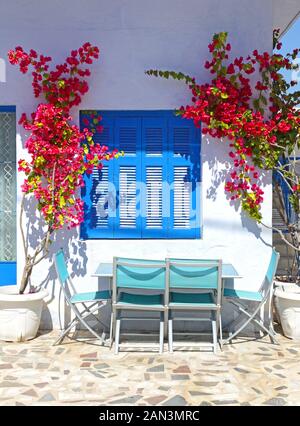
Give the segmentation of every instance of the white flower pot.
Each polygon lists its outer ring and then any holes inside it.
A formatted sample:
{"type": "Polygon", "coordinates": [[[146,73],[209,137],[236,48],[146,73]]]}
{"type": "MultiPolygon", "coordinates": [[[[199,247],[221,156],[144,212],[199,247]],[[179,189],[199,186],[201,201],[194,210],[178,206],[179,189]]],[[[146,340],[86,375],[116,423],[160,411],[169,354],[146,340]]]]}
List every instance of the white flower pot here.
{"type": "Polygon", "coordinates": [[[46,290],[41,290],[35,293],[18,294],[16,286],[4,286],[0,288],[0,340],[9,341],[23,341],[32,339],[36,336],[40,322],[43,303],[43,299],[49,294],[46,290]]]}
{"type": "Polygon", "coordinates": [[[274,303],[277,315],[280,321],[284,335],[289,338],[294,339],[300,341],[300,287],[293,283],[285,283],[275,282],[274,303]]]}

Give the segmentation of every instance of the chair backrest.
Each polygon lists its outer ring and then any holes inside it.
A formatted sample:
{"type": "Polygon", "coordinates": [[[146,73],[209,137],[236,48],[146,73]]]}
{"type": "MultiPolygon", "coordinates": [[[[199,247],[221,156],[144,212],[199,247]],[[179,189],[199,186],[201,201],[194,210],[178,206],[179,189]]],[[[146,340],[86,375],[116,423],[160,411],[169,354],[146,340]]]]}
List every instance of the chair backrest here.
{"type": "Polygon", "coordinates": [[[115,257],[113,260],[113,300],[116,301],[116,293],[118,288],[156,290],[162,293],[165,289],[166,283],[166,268],[165,261],[124,258],[115,257]]]}
{"type": "Polygon", "coordinates": [[[274,249],[273,248],[271,258],[269,264],[266,275],[266,278],[270,284],[273,282],[276,272],[280,256],[280,254],[274,249]]]}
{"type": "Polygon", "coordinates": [[[67,268],[65,259],[64,254],[62,249],[55,254],[55,264],[57,273],[60,283],[64,288],[67,283],[68,278],[69,280],[69,274],[67,268]]]}
{"type": "Polygon", "coordinates": [[[211,259],[166,259],[167,272],[168,278],[168,287],[171,289],[195,289],[216,290],[221,294],[222,282],[222,262],[219,258],[215,260],[211,259]]]}
{"type": "Polygon", "coordinates": [[[272,252],[270,260],[266,274],[264,280],[260,289],[260,292],[262,292],[266,294],[269,292],[272,287],[277,268],[280,256],[280,254],[274,249],[272,249],[272,252]]]}

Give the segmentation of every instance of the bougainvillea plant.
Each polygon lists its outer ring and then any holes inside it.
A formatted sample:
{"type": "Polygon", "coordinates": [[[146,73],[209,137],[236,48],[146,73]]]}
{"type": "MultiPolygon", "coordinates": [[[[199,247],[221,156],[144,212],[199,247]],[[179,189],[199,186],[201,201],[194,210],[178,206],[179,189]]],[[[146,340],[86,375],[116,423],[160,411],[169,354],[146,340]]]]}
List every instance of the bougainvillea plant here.
{"type": "MultiPolygon", "coordinates": [[[[211,74],[210,82],[199,84],[196,79],[180,72],[157,70],[147,70],[146,74],[158,77],[171,78],[184,81],[189,87],[192,97],[190,104],[179,108],[175,113],[187,119],[192,119],[198,128],[202,123],[202,132],[229,144],[230,166],[224,188],[232,202],[240,202],[243,210],[258,222],[262,222],[261,206],[263,202],[262,178],[266,170],[274,171],[286,181],[289,189],[289,200],[295,212],[299,214],[300,180],[296,173],[292,172],[287,159],[299,145],[300,121],[300,111],[297,107],[300,99],[300,92],[291,92],[290,88],[295,85],[295,81],[287,82],[281,70],[293,70],[297,68],[294,61],[298,54],[299,48],[284,56],[279,52],[282,46],[278,39],[280,30],[274,30],[274,54],[266,52],[261,53],[255,50],[246,57],[231,57],[231,46],[228,42],[228,33],[222,32],[214,35],[212,41],[208,46],[211,57],[204,66],[211,74]]],[[[299,250],[300,246],[295,242],[294,246],[299,250]]],[[[278,229],[284,239],[283,233],[278,229]]]]}
{"type": "MultiPolygon", "coordinates": [[[[49,70],[52,58],[42,55],[38,55],[33,49],[27,54],[20,46],[8,52],[8,57],[11,64],[18,65],[21,72],[25,74],[32,69],[32,84],[35,97],[43,96],[44,102],[40,103],[30,118],[23,113],[18,124],[22,124],[28,135],[25,146],[29,155],[29,160],[20,159],[18,170],[24,172],[26,177],[22,186],[23,197],[21,204],[20,225],[25,257],[25,264],[19,292],[23,293],[27,286],[34,266],[47,256],[53,233],[63,227],[72,228],[78,226],[83,220],[83,203],[79,196],[79,188],[84,185],[83,173],[91,174],[94,167],[102,168],[101,160],[109,160],[120,155],[115,151],[109,152],[107,147],[94,142],[92,131],[86,128],[81,132],[78,126],[74,124],[70,115],[70,109],[80,104],[82,96],[88,91],[88,85],[86,79],[90,74],[88,67],[93,61],[99,57],[99,49],[87,42],[77,50],[73,50],[64,63],[57,65],[54,70],[49,70]],[[34,195],[37,208],[45,224],[45,232],[32,253],[25,237],[23,226],[23,219],[25,196],[34,195]]],[[[101,123],[101,116],[95,114],[92,121],[98,132],[102,130],[101,123]]]]}

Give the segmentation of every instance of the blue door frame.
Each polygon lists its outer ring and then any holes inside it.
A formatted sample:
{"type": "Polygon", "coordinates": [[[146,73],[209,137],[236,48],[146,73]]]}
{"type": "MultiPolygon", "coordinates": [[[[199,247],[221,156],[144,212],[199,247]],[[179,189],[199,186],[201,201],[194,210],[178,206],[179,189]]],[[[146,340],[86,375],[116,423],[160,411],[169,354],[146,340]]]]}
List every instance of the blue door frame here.
{"type": "MultiPolygon", "coordinates": [[[[17,282],[16,273],[17,266],[16,261],[0,261],[0,286],[16,285],[17,282]]],[[[17,111],[16,110],[15,106],[9,105],[5,105],[7,106],[0,105],[0,112],[9,112],[13,113],[17,111]]]]}

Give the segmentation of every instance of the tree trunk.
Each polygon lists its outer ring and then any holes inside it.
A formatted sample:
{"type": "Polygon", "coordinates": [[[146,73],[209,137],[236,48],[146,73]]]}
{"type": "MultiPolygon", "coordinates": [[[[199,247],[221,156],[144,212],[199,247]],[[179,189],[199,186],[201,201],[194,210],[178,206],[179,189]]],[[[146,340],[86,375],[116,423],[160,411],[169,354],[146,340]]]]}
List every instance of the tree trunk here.
{"type": "Polygon", "coordinates": [[[26,263],[23,270],[20,287],[19,292],[21,294],[23,294],[28,284],[32,271],[33,266],[32,263],[32,259],[30,258],[28,259],[27,257],[26,263]]]}

